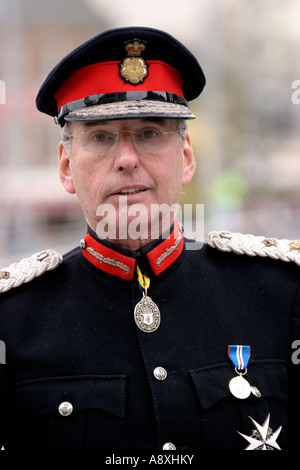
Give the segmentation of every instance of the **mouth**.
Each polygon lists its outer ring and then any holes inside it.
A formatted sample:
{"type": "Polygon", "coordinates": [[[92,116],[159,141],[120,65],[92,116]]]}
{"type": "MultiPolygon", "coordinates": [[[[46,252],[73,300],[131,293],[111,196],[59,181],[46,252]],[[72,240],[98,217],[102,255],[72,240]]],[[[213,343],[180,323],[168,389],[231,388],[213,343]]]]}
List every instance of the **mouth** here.
{"type": "Polygon", "coordinates": [[[114,196],[116,195],[121,196],[119,195],[123,196],[134,195],[142,193],[146,191],[147,191],[148,188],[144,187],[131,187],[129,188],[123,188],[119,189],[112,194],[114,196]]]}
{"type": "Polygon", "coordinates": [[[118,192],[117,194],[126,195],[133,194],[137,194],[145,191],[145,189],[133,188],[131,189],[125,189],[118,192]]]}

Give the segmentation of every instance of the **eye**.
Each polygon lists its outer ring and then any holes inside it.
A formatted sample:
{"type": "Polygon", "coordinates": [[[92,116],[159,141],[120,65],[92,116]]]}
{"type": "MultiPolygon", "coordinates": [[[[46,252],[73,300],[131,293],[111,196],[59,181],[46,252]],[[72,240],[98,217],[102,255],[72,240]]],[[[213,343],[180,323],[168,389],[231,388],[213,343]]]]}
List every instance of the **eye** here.
{"type": "Polygon", "coordinates": [[[161,134],[159,130],[155,128],[146,128],[138,131],[137,132],[137,138],[145,140],[151,140],[159,138],[161,134]]]}
{"type": "Polygon", "coordinates": [[[115,136],[114,133],[110,133],[105,131],[97,131],[90,136],[90,140],[97,143],[107,143],[113,141],[111,140],[115,140],[115,136]]]}

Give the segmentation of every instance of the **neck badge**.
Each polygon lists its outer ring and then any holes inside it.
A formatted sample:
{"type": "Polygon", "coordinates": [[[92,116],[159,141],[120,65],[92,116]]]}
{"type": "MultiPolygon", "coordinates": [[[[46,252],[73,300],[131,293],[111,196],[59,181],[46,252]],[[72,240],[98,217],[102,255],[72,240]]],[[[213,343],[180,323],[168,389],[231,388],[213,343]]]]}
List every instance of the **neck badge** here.
{"type": "Polygon", "coordinates": [[[137,269],[138,279],[139,286],[143,293],[143,297],[141,301],[139,301],[134,310],[134,316],[135,322],[139,329],[147,333],[155,332],[158,328],[161,320],[160,311],[157,305],[153,301],[147,294],[147,290],[150,285],[150,279],[144,274],[142,274],[138,266],[135,268],[137,269]]]}

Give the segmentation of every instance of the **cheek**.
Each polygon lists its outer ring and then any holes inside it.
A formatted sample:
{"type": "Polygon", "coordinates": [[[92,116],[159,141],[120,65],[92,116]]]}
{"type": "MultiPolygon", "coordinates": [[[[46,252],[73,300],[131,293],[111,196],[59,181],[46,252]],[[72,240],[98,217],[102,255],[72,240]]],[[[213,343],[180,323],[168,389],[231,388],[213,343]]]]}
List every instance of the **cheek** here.
{"type": "Polygon", "coordinates": [[[86,159],[81,159],[78,161],[73,161],[72,169],[72,173],[74,182],[77,187],[82,189],[86,188],[88,190],[92,186],[97,174],[95,169],[93,163],[86,159]]]}
{"type": "Polygon", "coordinates": [[[157,162],[156,174],[156,178],[157,186],[162,194],[170,201],[175,202],[179,197],[181,189],[183,176],[183,161],[182,154],[178,152],[172,154],[162,162],[157,162]]]}
{"type": "Polygon", "coordinates": [[[90,210],[99,204],[98,197],[99,199],[99,191],[101,187],[100,182],[100,178],[97,178],[98,173],[95,169],[94,166],[86,162],[76,162],[73,167],[72,171],[73,181],[76,193],[79,200],[84,210],[90,210]]]}
{"type": "Polygon", "coordinates": [[[183,156],[181,152],[177,152],[176,154],[172,154],[168,160],[168,163],[166,168],[167,180],[166,182],[170,185],[181,186],[182,179],[183,173],[183,156]]]}

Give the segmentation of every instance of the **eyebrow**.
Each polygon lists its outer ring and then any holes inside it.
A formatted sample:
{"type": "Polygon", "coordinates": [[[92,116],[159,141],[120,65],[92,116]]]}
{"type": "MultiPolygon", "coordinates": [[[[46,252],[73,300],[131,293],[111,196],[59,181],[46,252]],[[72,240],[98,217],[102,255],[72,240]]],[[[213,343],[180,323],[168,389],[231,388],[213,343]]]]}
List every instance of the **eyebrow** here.
{"type": "MultiPolygon", "coordinates": [[[[109,125],[113,123],[115,121],[111,120],[105,120],[101,121],[94,121],[82,122],[82,123],[84,126],[89,128],[90,127],[101,125],[109,125]]],[[[156,123],[162,125],[166,125],[166,120],[162,118],[157,117],[150,117],[148,118],[142,118],[141,121],[146,123],[149,122],[156,123]]]]}
{"type": "Polygon", "coordinates": [[[99,126],[97,125],[107,124],[108,121],[91,121],[87,122],[82,122],[83,126],[88,127],[99,126]]]}
{"type": "Polygon", "coordinates": [[[151,122],[163,125],[166,125],[166,119],[157,117],[149,117],[147,118],[142,118],[142,121],[145,122],[151,122]]]}

